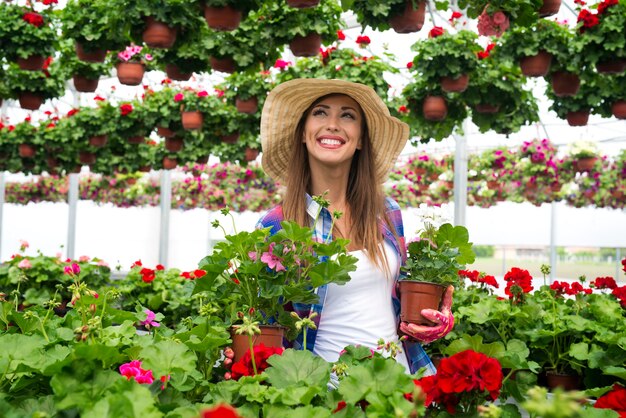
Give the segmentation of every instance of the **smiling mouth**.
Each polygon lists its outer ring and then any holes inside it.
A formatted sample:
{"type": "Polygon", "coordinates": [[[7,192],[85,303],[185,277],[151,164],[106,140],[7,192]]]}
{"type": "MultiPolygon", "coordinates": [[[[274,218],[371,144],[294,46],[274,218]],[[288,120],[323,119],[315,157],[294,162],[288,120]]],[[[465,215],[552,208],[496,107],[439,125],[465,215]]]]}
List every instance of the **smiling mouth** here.
{"type": "Polygon", "coordinates": [[[317,139],[318,143],[323,146],[332,148],[339,147],[347,142],[340,137],[322,137],[317,139]]]}

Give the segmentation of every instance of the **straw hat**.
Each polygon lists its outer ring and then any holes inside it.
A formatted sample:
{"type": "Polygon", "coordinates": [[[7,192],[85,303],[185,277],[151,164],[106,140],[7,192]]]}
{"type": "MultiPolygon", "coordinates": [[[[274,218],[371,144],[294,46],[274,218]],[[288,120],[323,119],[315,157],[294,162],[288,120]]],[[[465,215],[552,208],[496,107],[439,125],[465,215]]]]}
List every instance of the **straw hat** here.
{"type": "Polygon", "coordinates": [[[262,166],[265,172],[274,179],[284,184],[288,167],[291,163],[294,136],[297,125],[304,113],[314,101],[323,96],[335,93],[348,95],[360,105],[364,113],[374,156],[376,177],[381,184],[385,181],[407,141],[409,133],[409,126],[391,115],[387,107],[374,90],[366,85],[335,79],[295,79],[279,85],[270,92],[263,107],[260,130],[262,149],[262,166]]]}

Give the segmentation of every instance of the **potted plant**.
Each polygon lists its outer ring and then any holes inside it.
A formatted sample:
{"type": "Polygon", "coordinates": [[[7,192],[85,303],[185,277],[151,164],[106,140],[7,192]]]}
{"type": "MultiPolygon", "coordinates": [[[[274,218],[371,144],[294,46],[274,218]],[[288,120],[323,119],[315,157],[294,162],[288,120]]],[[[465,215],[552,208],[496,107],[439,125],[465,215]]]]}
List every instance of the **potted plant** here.
{"type": "Polygon", "coordinates": [[[356,15],[358,23],[363,27],[367,26],[379,31],[384,31],[392,28],[398,33],[408,33],[420,31],[424,23],[426,2],[421,0],[393,0],[380,4],[374,3],[364,0],[352,0],[350,1],[342,1],[342,6],[345,11],[350,10],[356,15]]]}
{"type": "Polygon", "coordinates": [[[59,49],[60,55],[58,59],[60,68],[63,73],[62,79],[67,79],[72,78],[75,90],[79,92],[95,92],[98,86],[100,77],[109,73],[109,66],[104,63],[91,62],[79,60],[74,51],[74,46],[72,41],[66,39],[59,42],[59,49]]]}
{"type": "Polygon", "coordinates": [[[568,156],[575,162],[575,166],[579,172],[590,171],[594,166],[600,154],[598,146],[594,141],[576,141],[569,144],[567,152],[568,156]]]}
{"type": "Polygon", "coordinates": [[[410,47],[415,53],[411,70],[429,82],[436,84],[441,83],[443,90],[447,92],[461,92],[465,90],[478,65],[477,52],[482,49],[477,43],[477,34],[468,30],[462,30],[455,34],[446,32],[436,35],[431,35],[428,39],[417,42],[410,47]]]}
{"type": "Polygon", "coordinates": [[[448,285],[459,285],[458,271],[464,269],[466,264],[474,263],[475,256],[467,229],[462,226],[452,226],[449,222],[437,226],[438,221],[433,215],[422,217],[423,226],[415,240],[409,241],[407,248],[407,257],[406,264],[401,270],[406,276],[398,282],[402,309],[400,319],[404,321],[419,324],[433,325],[430,321],[422,317],[421,310],[427,308],[438,310],[441,302],[441,298],[448,285]]]}
{"type": "MultiPolygon", "coordinates": [[[[515,26],[529,26],[537,22],[541,9],[546,1],[538,0],[518,0],[514,1],[500,0],[491,1],[485,0],[466,0],[459,4],[459,7],[463,8],[467,7],[467,14],[469,18],[478,19],[478,34],[486,36],[500,36],[508,29],[511,22],[514,22],[515,26]]],[[[547,12],[541,12],[542,15],[547,12]]]]}
{"type": "Polygon", "coordinates": [[[262,108],[266,95],[272,88],[272,83],[269,76],[269,72],[257,69],[250,69],[250,70],[235,73],[224,79],[224,89],[225,95],[232,104],[233,102],[239,112],[249,114],[255,114],[262,108]]]}
{"type": "Polygon", "coordinates": [[[147,64],[151,67],[156,67],[157,63],[153,61],[153,56],[147,47],[131,44],[122,51],[111,54],[111,60],[115,65],[118,79],[121,84],[133,86],[141,85],[147,64]]]}
{"type": "Polygon", "coordinates": [[[259,8],[260,4],[258,0],[204,0],[204,15],[209,28],[218,31],[230,31],[238,28],[242,19],[246,17],[251,10],[255,10],[259,8]]]}
{"type": "Polygon", "coordinates": [[[612,116],[618,119],[626,119],[626,75],[614,75],[604,79],[606,82],[606,89],[603,89],[603,99],[599,106],[595,109],[602,117],[609,118],[612,116]]]}
{"type": "Polygon", "coordinates": [[[116,135],[131,144],[139,144],[145,142],[145,138],[154,127],[154,123],[147,118],[147,112],[140,101],[135,100],[133,101],[125,101],[118,104],[115,116],[113,122],[115,127],[114,132],[116,135]]]}
{"type": "Polygon", "coordinates": [[[38,109],[44,101],[51,98],[60,97],[64,94],[64,84],[65,80],[63,79],[60,66],[58,62],[54,61],[44,70],[40,71],[20,70],[17,64],[10,63],[6,69],[5,76],[5,84],[10,97],[18,99],[22,108],[32,110],[38,109]]]}

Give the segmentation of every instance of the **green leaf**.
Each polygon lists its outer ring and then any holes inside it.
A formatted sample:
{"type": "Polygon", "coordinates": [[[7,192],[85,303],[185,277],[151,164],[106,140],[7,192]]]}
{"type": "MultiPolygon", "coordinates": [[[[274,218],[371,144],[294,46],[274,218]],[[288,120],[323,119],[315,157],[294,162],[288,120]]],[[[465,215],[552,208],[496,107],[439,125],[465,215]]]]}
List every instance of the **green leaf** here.
{"type": "Polygon", "coordinates": [[[155,399],[151,393],[147,386],[139,384],[133,381],[121,381],[116,386],[116,390],[100,400],[91,408],[85,410],[83,415],[95,418],[107,418],[111,417],[122,418],[134,418],[138,417],[147,418],[160,418],[164,416],[158,409],[155,404],[155,399]]]}
{"type": "Polygon", "coordinates": [[[268,362],[272,367],[265,370],[268,382],[277,388],[312,386],[321,387],[325,388],[330,378],[330,371],[331,367],[329,363],[319,357],[314,355],[308,351],[288,349],[280,356],[276,355],[269,358],[268,362]]]}
{"type": "MultiPolygon", "coordinates": [[[[189,373],[195,370],[197,359],[196,355],[185,344],[169,340],[163,340],[142,349],[140,357],[143,361],[142,366],[146,369],[151,369],[155,377],[166,376],[178,372],[189,373]]],[[[174,375],[171,379],[174,380],[174,375]]]]}

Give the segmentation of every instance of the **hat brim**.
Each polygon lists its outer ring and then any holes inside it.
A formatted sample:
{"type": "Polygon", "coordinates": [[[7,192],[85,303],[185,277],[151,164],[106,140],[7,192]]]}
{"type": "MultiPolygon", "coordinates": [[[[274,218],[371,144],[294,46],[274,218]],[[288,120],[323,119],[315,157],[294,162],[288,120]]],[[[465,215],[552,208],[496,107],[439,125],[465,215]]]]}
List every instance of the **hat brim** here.
{"type": "Polygon", "coordinates": [[[297,125],[304,113],[318,98],[331,94],[345,94],[355,100],[361,107],[365,116],[374,157],[376,178],[380,184],[385,182],[399,155],[408,140],[409,126],[391,115],[386,105],[373,89],[365,85],[337,79],[295,79],[281,84],[274,88],[267,97],[262,111],[260,131],[262,150],[262,166],[265,172],[274,179],[284,184],[295,143],[294,135],[297,125]]]}

